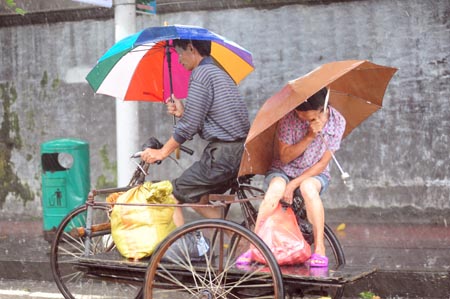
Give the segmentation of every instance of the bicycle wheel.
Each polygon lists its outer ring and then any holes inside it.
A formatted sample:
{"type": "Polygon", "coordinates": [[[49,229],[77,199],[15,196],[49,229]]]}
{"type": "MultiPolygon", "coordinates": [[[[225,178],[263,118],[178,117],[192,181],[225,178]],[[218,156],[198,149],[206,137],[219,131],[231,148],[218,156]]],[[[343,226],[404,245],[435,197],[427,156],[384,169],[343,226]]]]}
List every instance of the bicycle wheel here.
{"type": "Polygon", "coordinates": [[[157,299],[169,298],[174,299],[197,298],[272,298],[279,299],[284,298],[284,289],[281,273],[276,261],[268,248],[255,234],[236,223],[230,221],[218,219],[204,219],[187,224],[179,228],[169,235],[158,247],[152,255],[145,277],[144,298],[157,299]],[[266,264],[258,264],[236,265],[236,261],[240,254],[246,251],[251,246],[261,252],[265,259],[266,264]],[[197,236],[203,236],[202,245],[189,243],[193,234],[197,236]],[[240,235],[233,244],[228,241],[232,235],[240,235]]]}
{"type": "Polygon", "coordinates": [[[341,245],[336,236],[330,227],[325,223],[324,232],[326,250],[329,261],[329,268],[334,270],[345,264],[345,257],[343,249],[341,245]]]}
{"type": "MultiPolygon", "coordinates": [[[[330,227],[325,223],[324,230],[324,239],[327,256],[329,260],[329,264],[328,268],[309,268],[309,276],[328,276],[330,272],[336,270],[340,267],[345,264],[345,258],[343,250],[336,236],[330,227]]],[[[342,298],[344,293],[344,287],[341,287],[329,285],[321,285],[320,283],[308,285],[304,285],[299,288],[297,284],[294,283],[294,288],[290,284],[287,291],[291,296],[291,298],[320,298],[325,297],[335,299],[342,298]],[[302,294],[299,296],[294,296],[298,293],[302,294]]]]}
{"type": "Polygon", "coordinates": [[[75,299],[80,298],[140,298],[142,295],[142,277],[138,280],[132,277],[131,273],[113,271],[113,269],[102,269],[101,264],[96,266],[90,266],[89,263],[83,263],[82,258],[89,257],[105,253],[120,255],[116,251],[111,235],[109,216],[109,208],[104,206],[92,206],[92,232],[89,238],[86,229],[87,207],[83,206],[74,210],[64,218],[57,230],[51,248],[51,268],[54,279],[59,289],[65,298],[75,299]],[[86,250],[86,240],[89,240],[89,249],[86,250]]]}

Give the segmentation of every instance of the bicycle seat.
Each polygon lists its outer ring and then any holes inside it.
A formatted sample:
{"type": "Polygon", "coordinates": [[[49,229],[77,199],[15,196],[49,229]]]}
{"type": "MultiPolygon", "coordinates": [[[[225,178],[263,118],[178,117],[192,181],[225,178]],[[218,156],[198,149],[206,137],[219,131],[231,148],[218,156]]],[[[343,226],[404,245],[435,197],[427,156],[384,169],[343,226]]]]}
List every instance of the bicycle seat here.
{"type": "Polygon", "coordinates": [[[236,183],[243,184],[250,184],[251,182],[251,178],[255,177],[254,176],[253,174],[246,174],[248,175],[241,176],[237,178],[237,181],[235,180],[236,183]]]}
{"type": "Polygon", "coordinates": [[[223,183],[224,189],[227,188],[223,193],[230,189],[238,189],[240,184],[248,184],[248,186],[251,182],[251,178],[255,175],[246,175],[236,178],[229,179],[229,180],[223,183]]]}

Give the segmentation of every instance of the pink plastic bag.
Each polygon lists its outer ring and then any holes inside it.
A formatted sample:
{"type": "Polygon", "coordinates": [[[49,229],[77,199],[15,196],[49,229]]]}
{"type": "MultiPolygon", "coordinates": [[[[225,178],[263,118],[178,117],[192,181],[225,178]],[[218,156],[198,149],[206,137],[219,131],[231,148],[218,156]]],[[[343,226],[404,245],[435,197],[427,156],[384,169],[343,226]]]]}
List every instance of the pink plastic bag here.
{"type": "MultiPolygon", "coordinates": [[[[297,222],[296,217],[292,209],[293,208],[283,208],[280,203],[273,214],[267,218],[257,233],[264,242],[268,245],[275,257],[279,265],[289,265],[302,263],[308,260],[311,255],[311,249],[309,244],[304,239],[297,222]]],[[[252,255],[254,260],[261,263],[266,263],[263,257],[258,250],[253,250],[252,255]]]]}

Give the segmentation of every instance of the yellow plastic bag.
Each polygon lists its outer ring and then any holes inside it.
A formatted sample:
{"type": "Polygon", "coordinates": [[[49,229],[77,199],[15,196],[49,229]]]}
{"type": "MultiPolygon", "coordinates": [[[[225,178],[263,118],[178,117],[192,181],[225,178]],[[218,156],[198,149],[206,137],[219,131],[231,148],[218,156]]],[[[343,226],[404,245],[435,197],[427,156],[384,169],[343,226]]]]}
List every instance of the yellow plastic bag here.
{"type": "MultiPolygon", "coordinates": [[[[151,255],[158,244],[172,231],[176,228],[173,218],[174,207],[142,206],[130,206],[115,204],[111,216],[111,223],[112,237],[120,253],[125,257],[136,260],[151,255]]],[[[171,195],[172,191],[172,184],[168,181],[164,181],[157,183],[147,182],[141,185],[131,189],[118,197],[116,203],[144,204],[149,203],[176,204],[175,201],[171,195]]]]}

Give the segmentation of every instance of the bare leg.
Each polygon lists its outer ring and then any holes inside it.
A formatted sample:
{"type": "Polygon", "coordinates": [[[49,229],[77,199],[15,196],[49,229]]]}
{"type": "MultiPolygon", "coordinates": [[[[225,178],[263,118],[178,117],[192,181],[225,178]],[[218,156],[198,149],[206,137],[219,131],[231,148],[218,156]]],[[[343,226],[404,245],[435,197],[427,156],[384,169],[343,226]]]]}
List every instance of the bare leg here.
{"type": "Polygon", "coordinates": [[[301,194],[305,201],[305,205],[309,222],[313,225],[314,245],[314,252],[321,255],[325,255],[324,236],[324,228],[325,218],[323,205],[320,197],[319,193],[321,186],[320,181],[314,178],[309,178],[301,183],[300,188],[301,194]]]}
{"type": "MultiPolygon", "coordinates": [[[[268,189],[261,204],[260,204],[254,230],[257,234],[262,226],[269,216],[273,214],[279,202],[283,197],[286,186],[285,180],[279,177],[275,177],[270,181],[268,189]]],[[[253,250],[249,249],[239,256],[236,262],[238,264],[247,264],[251,263],[253,259],[252,255],[252,251],[253,250]]]]}
{"type": "MultiPolygon", "coordinates": [[[[194,210],[201,215],[206,218],[214,219],[218,218],[222,218],[222,212],[220,207],[215,208],[213,207],[193,207],[194,210]]],[[[202,196],[199,202],[199,204],[208,204],[208,195],[203,195],[205,196],[202,196]]]]}
{"type": "MultiPolygon", "coordinates": [[[[207,218],[213,219],[218,218],[222,218],[222,213],[221,208],[217,207],[218,208],[208,207],[192,207],[195,211],[204,217],[207,218]]],[[[177,227],[182,225],[185,223],[183,214],[182,207],[176,207],[174,211],[173,219],[175,224],[177,227]]],[[[205,195],[200,198],[199,204],[207,204],[208,202],[208,195],[205,195]]],[[[176,204],[179,204],[178,200],[176,204]]]]}
{"type": "Polygon", "coordinates": [[[279,177],[276,177],[271,180],[267,191],[265,194],[264,199],[261,203],[259,209],[257,218],[255,226],[255,232],[257,233],[262,225],[265,221],[275,210],[279,202],[283,197],[286,188],[286,184],[285,180],[279,177]]]}
{"type": "MultiPolygon", "coordinates": [[[[181,207],[175,207],[174,213],[173,216],[173,220],[176,226],[178,227],[185,224],[184,220],[183,211],[181,207]]],[[[178,200],[175,199],[177,204],[179,204],[178,200]]]]}

